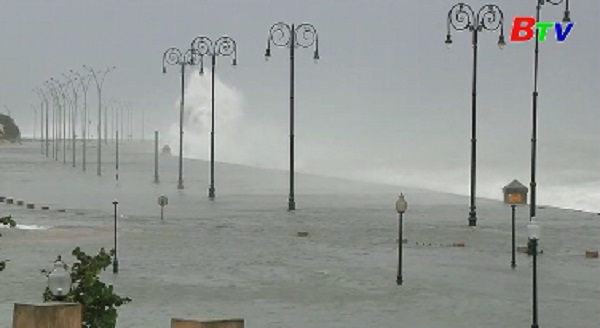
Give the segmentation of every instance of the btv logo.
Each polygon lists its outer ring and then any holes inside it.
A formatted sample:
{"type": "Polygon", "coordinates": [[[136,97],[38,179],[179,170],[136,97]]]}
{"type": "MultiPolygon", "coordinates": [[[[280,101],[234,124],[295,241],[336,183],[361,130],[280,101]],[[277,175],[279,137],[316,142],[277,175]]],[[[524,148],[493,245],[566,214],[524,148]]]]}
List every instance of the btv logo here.
{"type": "Polygon", "coordinates": [[[534,28],[538,29],[538,41],[543,41],[545,40],[548,28],[554,26],[555,35],[558,42],[564,42],[574,25],[574,22],[565,22],[566,25],[563,30],[563,24],[560,22],[536,22],[534,17],[530,16],[516,16],[514,18],[509,40],[513,42],[521,42],[530,40],[534,35],[534,28]]]}

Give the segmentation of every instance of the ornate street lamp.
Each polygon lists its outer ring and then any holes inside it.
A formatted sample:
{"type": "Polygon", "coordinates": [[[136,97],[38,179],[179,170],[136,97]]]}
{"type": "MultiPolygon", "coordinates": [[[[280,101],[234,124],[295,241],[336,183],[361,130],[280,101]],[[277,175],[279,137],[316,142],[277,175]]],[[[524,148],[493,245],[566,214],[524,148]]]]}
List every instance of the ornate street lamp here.
{"type": "Polygon", "coordinates": [[[178,189],[184,189],[183,180],[183,127],[184,105],[185,97],[184,93],[185,81],[185,66],[190,66],[197,65],[198,61],[198,52],[194,49],[190,49],[183,53],[178,49],[173,47],[166,50],[163,56],[163,74],[167,74],[166,65],[179,65],[181,69],[181,90],[180,113],[180,133],[179,162],[178,189]]]}
{"type": "Polygon", "coordinates": [[[87,98],[87,93],[91,80],[91,76],[83,76],[76,71],[70,70],[70,72],[76,75],[81,87],[83,91],[84,98],[83,105],[84,105],[82,117],[83,121],[82,128],[82,138],[83,142],[82,147],[83,147],[82,152],[82,170],[86,172],[86,154],[87,152],[86,145],[88,137],[87,131],[88,121],[87,98]]]}
{"type": "Polygon", "coordinates": [[[235,40],[228,36],[223,36],[212,42],[210,38],[203,36],[199,36],[192,41],[191,45],[191,49],[195,49],[201,57],[200,60],[200,74],[203,74],[203,60],[204,56],[211,56],[211,116],[211,135],[210,148],[211,152],[210,159],[210,184],[208,193],[211,200],[215,198],[214,170],[215,144],[214,146],[215,130],[215,79],[216,57],[221,56],[227,57],[232,55],[232,65],[237,66],[237,46],[235,40]]]}
{"type": "Polygon", "coordinates": [[[396,281],[397,285],[402,285],[403,281],[402,274],[402,261],[403,239],[403,215],[407,209],[407,203],[405,199],[403,194],[401,193],[396,203],[396,209],[399,215],[399,224],[398,241],[399,245],[398,252],[398,265],[397,276],[396,281]]]}
{"type": "Polygon", "coordinates": [[[290,189],[288,203],[288,210],[291,211],[296,209],[294,194],[294,63],[295,47],[307,48],[315,44],[314,57],[315,62],[319,60],[318,43],[318,36],[316,28],[311,24],[307,23],[303,23],[296,26],[293,23],[291,26],[283,22],[277,22],[270,28],[267,42],[267,46],[264,59],[268,60],[271,55],[271,44],[278,47],[290,48],[290,189]]]}
{"type": "Polygon", "coordinates": [[[541,234],[541,230],[539,225],[535,221],[531,221],[527,227],[529,238],[529,242],[533,251],[533,262],[532,279],[533,283],[532,294],[532,304],[533,308],[532,311],[533,315],[531,328],[538,328],[538,313],[537,290],[537,252],[538,241],[541,234]]]}
{"type": "Polygon", "coordinates": [[[48,89],[49,93],[52,98],[53,102],[52,123],[52,140],[53,138],[52,147],[52,156],[56,161],[58,160],[57,155],[57,145],[57,116],[60,112],[60,109],[57,92],[52,80],[48,80],[44,82],[44,86],[48,89]]]}
{"type": "Polygon", "coordinates": [[[54,268],[47,277],[47,282],[48,288],[56,300],[60,301],[64,300],[70,291],[72,283],[72,280],[70,274],[67,270],[67,266],[61,259],[60,254],[57,259],[54,263],[54,268]]]}
{"type": "Polygon", "coordinates": [[[88,70],[91,74],[95,83],[97,88],[98,100],[98,107],[97,136],[98,140],[97,161],[97,175],[101,177],[101,150],[102,132],[101,128],[102,124],[102,89],[105,78],[107,74],[116,68],[115,66],[109,67],[103,71],[99,71],[97,72],[90,68],[85,65],[82,66],[88,70]]]}
{"type": "Polygon", "coordinates": [[[45,154],[48,158],[49,148],[49,141],[48,139],[49,135],[48,131],[49,123],[49,108],[48,110],[49,103],[48,98],[46,94],[43,89],[37,87],[33,89],[39,96],[41,99],[41,112],[44,113],[44,107],[45,109],[45,114],[40,115],[45,118],[45,129],[44,126],[44,122],[41,123],[42,135],[42,140],[45,138],[45,142],[43,140],[42,142],[42,153],[44,153],[44,142],[45,144],[45,154]],[[43,135],[45,131],[45,136],[43,135]]]}
{"type": "Polygon", "coordinates": [[[503,29],[503,12],[497,5],[489,4],[482,6],[476,13],[468,4],[462,3],[458,3],[452,7],[448,13],[447,20],[447,34],[445,43],[449,48],[452,44],[451,33],[452,28],[458,31],[468,31],[472,33],[473,60],[472,85],[471,122],[471,148],[470,191],[470,199],[469,226],[474,227],[477,221],[475,200],[476,198],[476,112],[477,64],[478,33],[485,30],[490,31],[499,31],[498,47],[502,48],[505,44],[503,29]]]}
{"type": "MultiPolygon", "coordinates": [[[[534,55],[534,73],[532,99],[532,127],[531,150],[531,175],[530,188],[531,192],[530,197],[530,221],[535,220],[536,214],[536,165],[537,143],[537,120],[538,86],[539,56],[539,43],[538,36],[539,30],[536,28],[534,55]]],[[[569,0],[535,0],[537,4],[536,7],[536,21],[540,21],[541,17],[541,7],[546,3],[553,5],[559,5],[565,2],[565,9],[563,17],[563,22],[570,22],[569,0]]]]}

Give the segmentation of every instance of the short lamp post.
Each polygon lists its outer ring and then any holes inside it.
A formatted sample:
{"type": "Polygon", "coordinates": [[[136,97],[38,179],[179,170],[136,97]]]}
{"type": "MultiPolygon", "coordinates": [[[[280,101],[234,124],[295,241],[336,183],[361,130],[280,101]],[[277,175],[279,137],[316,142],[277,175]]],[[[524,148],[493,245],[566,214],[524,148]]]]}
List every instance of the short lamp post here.
{"type": "Polygon", "coordinates": [[[533,251],[533,262],[532,279],[533,283],[532,294],[532,311],[533,315],[531,328],[538,328],[538,314],[537,291],[537,251],[538,241],[540,237],[541,231],[540,227],[535,221],[531,221],[527,226],[529,238],[529,242],[533,251]]]}
{"type": "Polygon", "coordinates": [[[164,195],[162,195],[158,197],[158,204],[161,208],[161,221],[165,220],[164,219],[164,206],[168,205],[168,197],[164,195]]]}
{"type": "Polygon", "coordinates": [[[57,301],[63,301],[69,293],[71,289],[72,282],[70,273],[67,270],[67,266],[61,259],[60,254],[57,259],[54,263],[54,268],[47,277],[49,279],[47,280],[48,288],[51,293],[57,301]]]}
{"type": "Polygon", "coordinates": [[[512,213],[512,254],[511,267],[514,269],[516,266],[516,247],[515,224],[515,213],[517,205],[522,205],[527,204],[527,196],[528,188],[521,183],[515,179],[510,183],[503,188],[504,198],[504,203],[511,205],[512,213]]]}
{"type": "Polygon", "coordinates": [[[398,265],[397,276],[396,281],[397,285],[402,285],[403,281],[402,274],[402,261],[403,239],[403,215],[407,208],[407,203],[402,192],[396,202],[396,209],[399,215],[399,219],[398,242],[399,245],[398,250],[398,265]]]}
{"type": "Polygon", "coordinates": [[[113,269],[113,273],[117,275],[119,268],[119,264],[117,254],[117,211],[118,201],[115,199],[112,204],[114,205],[114,250],[113,269]]]}

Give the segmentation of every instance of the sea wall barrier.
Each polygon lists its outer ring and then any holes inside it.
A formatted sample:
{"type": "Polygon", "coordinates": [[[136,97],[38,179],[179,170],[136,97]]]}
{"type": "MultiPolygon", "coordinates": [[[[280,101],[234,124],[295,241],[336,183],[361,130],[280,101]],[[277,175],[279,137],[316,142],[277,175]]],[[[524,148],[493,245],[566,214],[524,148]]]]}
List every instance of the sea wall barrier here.
{"type": "MultiPolygon", "coordinates": [[[[34,327],[57,328],[81,328],[83,319],[82,305],[75,303],[39,303],[31,304],[15,303],[13,310],[13,328],[30,328],[34,327]]],[[[173,328],[245,328],[245,320],[237,318],[231,319],[205,321],[175,318],[171,318],[170,327],[173,328]]]]}
{"type": "MultiPolygon", "coordinates": [[[[25,200],[21,199],[16,200],[16,203],[14,197],[0,196],[0,203],[4,203],[8,205],[11,205],[24,206],[28,209],[35,209],[36,207],[35,203],[27,202],[25,200]]],[[[41,205],[40,208],[42,210],[48,210],[51,208],[47,205],[41,205]]],[[[64,212],[67,210],[58,210],[64,212]]]]}

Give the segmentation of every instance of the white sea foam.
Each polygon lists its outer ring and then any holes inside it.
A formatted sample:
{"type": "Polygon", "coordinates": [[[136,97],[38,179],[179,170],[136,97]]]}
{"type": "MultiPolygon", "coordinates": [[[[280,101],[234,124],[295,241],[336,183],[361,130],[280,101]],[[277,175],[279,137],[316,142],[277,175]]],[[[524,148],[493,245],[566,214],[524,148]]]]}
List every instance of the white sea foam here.
{"type": "MultiPolygon", "coordinates": [[[[430,159],[409,163],[410,157],[401,161],[393,156],[362,152],[357,149],[347,149],[333,139],[321,143],[305,140],[297,146],[296,171],[301,172],[319,174],[379,183],[422,188],[468,196],[469,190],[468,162],[455,162],[454,151],[444,153],[441,149],[430,150],[437,153],[430,159]]],[[[218,150],[217,161],[241,164],[274,169],[288,169],[288,148],[286,127],[278,127],[267,121],[253,121],[244,116],[243,97],[239,91],[225,83],[216,76],[215,83],[215,97],[218,101],[215,120],[217,136],[214,147],[218,150]]],[[[583,169],[574,173],[564,171],[571,165],[553,167],[542,167],[538,177],[537,204],[600,213],[600,195],[597,178],[592,171],[583,169]]],[[[211,112],[211,73],[209,69],[201,77],[196,70],[190,73],[185,93],[184,140],[184,157],[208,160],[210,148],[211,112]]],[[[508,163],[499,166],[495,163],[504,163],[502,157],[490,159],[490,155],[498,156],[499,151],[482,156],[489,161],[479,166],[477,185],[477,197],[502,200],[502,187],[516,177],[525,185],[529,184],[529,173],[520,168],[509,167],[508,163]]],[[[177,119],[166,134],[166,140],[173,150],[179,148],[179,123],[177,119]]],[[[174,109],[179,110],[178,101],[174,109]]],[[[596,159],[590,158],[590,164],[596,159]]]]}
{"type": "Polygon", "coordinates": [[[36,225],[25,225],[17,224],[15,228],[21,230],[45,230],[49,229],[49,227],[36,225]]]}

